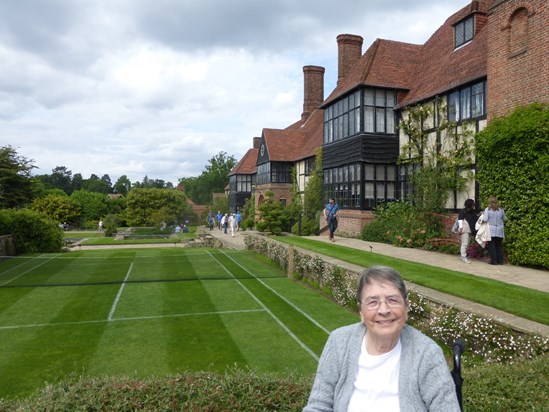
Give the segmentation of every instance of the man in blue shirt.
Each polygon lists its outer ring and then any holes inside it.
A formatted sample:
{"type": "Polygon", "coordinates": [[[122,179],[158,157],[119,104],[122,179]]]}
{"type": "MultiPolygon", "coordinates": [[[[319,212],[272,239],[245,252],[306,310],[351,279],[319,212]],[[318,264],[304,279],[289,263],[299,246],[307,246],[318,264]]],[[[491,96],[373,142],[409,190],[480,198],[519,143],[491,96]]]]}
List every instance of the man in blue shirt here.
{"type": "Polygon", "coordinates": [[[240,224],[242,217],[240,211],[237,211],[235,217],[235,226],[237,230],[238,232],[240,228],[240,224]]]}
{"type": "Polygon", "coordinates": [[[216,216],[217,221],[218,229],[221,230],[221,221],[223,217],[223,213],[222,215],[220,211],[219,210],[216,216]]]}
{"type": "Polygon", "coordinates": [[[337,228],[338,223],[337,218],[338,213],[340,208],[333,197],[329,197],[329,203],[325,207],[323,213],[325,218],[326,218],[330,233],[329,237],[331,242],[335,241],[334,237],[334,233],[337,228]]]}

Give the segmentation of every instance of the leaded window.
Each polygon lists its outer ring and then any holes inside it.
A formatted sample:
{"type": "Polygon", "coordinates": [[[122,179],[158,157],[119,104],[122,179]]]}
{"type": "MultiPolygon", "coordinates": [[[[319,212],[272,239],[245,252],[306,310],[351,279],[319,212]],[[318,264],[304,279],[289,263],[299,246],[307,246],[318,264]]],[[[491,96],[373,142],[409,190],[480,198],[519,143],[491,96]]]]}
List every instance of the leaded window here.
{"type": "Polygon", "coordinates": [[[485,102],[485,82],[483,81],[470,86],[465,87],[448,95],[448,119],[451,121],[457,122],[468,119],[480,117],[486,115],[485,102]]]}
{"type": "Polygon", "coordinates": [[[367,133],[380,133],[395,134],[395,120],[394,116],[395,96],[394,91],[379,89],[366,89],[364,92],[364,131],[367,133]]]}
{"type": "Polygon", "coordinates": [[[336,141],[355,135],[360,132],[361,115],[360,108],[360,91],[356,91],[331,105],[324,110],[324,143],[330,143],[336,141]]]}
{"type": "Polygon", "coordinates": [[[455,36],[454,35],[455,43],[455,48],[457,48],[472,40],[474,36],[474,16],[471,15],[454,26],[454,30],[455,36]]]}

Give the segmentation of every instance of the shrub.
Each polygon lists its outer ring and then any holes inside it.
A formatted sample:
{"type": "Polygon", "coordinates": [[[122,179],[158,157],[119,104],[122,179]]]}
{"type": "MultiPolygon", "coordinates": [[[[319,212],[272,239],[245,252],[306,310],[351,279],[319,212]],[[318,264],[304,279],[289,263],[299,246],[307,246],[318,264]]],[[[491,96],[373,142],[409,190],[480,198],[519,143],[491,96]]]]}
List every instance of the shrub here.
{"type": "Polygon", "coordinates": [[[392,244],[396,246],[416,248],[422,248],[424,247],[433,248],[433,244],[429,242],[430,239],[447,236],[442,220],[442,216],[420,210],[408,202],[398,202],[385,203],[374,210],[375,220],[364,226],[361,235],[362,240],[372,241],[392,244]]]}
{"type": "MultiPolygon", "coordinates": [[[[46,386],[31,396],[20,400],[0,400],[0,412],[49,411],[170,411],[230,412],[237,411],[301,411],[307,402],[312,384],[312,376],[259,374],[249,371],[231,370],[224,374],[206,372],[184,373],[179,375],[139,380],[128,378],[80,378],[72,376],[59,383],[46,386]]],[[[478,412],[547,411],[546,372],[549,368],[549,355],[530,360],[501,365],[482,365],[463,369],[463,398],[464,410],[478,412]]]]}
{"type": "Polygon", "coordinates": [[[477,179],[480,185],[481,195],[484,201],[491,195],[497,196],[506,212],[508,220],[506,227],[506,250],[509,262],[513,264],[535,266],[549,268],[549,203],[549,105],[534,104],[516,109],[509,117],[492,120],[488,126],[477,135],[476,143],[477,151],[477,179]]]}
{"type": "Polygon", "coordinates": [[[39,253],[53,253],[61,251],[63,244],[63,232],[58,223],[50,219],[46,216],[38,212],[27,209],[12,210],[8,209],[0,210],[0,234],[15,234],[16,254],[39,253]]]}

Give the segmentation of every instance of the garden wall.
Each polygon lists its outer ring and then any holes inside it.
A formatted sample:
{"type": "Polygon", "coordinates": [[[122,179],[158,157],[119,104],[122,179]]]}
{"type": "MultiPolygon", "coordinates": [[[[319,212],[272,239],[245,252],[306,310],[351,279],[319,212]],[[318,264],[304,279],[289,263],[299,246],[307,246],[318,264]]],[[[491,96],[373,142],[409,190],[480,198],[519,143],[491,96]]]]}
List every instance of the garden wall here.
{"type": "Polygon", "coordinates": [[[15,248],[15,237],[12,235],[3,235],[5,236],[0,236],[0,256],[15,256],[16,249],[15,248]]]}

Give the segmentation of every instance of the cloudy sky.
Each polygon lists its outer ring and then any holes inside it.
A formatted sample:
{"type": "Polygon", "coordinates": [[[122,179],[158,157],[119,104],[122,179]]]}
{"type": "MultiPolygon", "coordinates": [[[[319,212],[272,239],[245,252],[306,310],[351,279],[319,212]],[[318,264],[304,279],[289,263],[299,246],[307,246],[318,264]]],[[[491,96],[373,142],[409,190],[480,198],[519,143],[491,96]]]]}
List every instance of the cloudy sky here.
{"type": "Polygon", "coordinates": [[[0,146],[11,145],[25,158],[34,160],[35,174],[48,174],[58,165],[84,176],[109,174],[113,183],[123,174],[133,181],[142,181],[145,175],[177,184],[179,178],[199,175],[212,157],[222,150],[239,159],[251,145],[253,136],[260,136],[263,128],[283,128],[299,119],[303,108],[303,65],[325,66],[325,95],[334,88],[337,77],[337,35],[345,32],[364,37],[363,53],[377,37],[421,44],[452,14],[468,4],[469,0],[72,0],[0,0],[0,146]]]}

